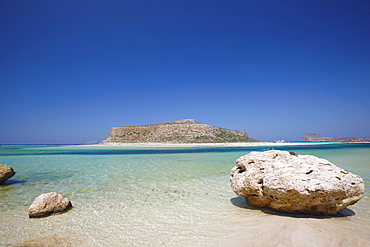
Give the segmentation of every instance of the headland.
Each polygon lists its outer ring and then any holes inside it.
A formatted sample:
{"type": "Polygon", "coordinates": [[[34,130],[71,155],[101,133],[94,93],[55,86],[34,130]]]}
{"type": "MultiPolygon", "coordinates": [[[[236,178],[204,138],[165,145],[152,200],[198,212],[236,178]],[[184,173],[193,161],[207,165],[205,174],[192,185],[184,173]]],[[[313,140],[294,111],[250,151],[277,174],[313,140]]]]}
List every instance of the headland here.
{"type": "Polygon", "coordinates": [[[370,141],[370,137],[324,137],[316,133],[307,133],[303,135],[302,141],[307,142],[336,142],[355,142],[370,141]]]}

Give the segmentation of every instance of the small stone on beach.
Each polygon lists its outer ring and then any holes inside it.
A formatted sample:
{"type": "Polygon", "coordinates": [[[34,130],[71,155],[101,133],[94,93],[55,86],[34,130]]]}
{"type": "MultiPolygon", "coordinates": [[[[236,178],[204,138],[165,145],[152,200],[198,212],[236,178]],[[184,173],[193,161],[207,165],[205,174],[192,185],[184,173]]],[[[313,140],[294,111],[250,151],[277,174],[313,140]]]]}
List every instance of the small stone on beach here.
{"type": "Polygon", "coordinates": [[[29,217],[31,218],[48,216],[55,213],[60,213],[65,211],[71,208],[72,206],[71,202],[68,199],[61,195],[55,192],[51,192],[49,193],[43,194],[37,197],[31,205],[29,209],[29,217]]]}

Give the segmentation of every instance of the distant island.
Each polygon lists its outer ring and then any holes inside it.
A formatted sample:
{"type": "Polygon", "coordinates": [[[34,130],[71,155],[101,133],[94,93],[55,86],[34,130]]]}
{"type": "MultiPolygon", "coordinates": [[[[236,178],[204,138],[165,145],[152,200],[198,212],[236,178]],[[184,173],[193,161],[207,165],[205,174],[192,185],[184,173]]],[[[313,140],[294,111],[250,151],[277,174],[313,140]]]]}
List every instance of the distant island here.
{"type": "Polygon", "coordinates": [[[305,133],[302,140],[304,142],[317,142],[336,141],[349,142],[352,141],[370,141],[370,137],[324,137],[318,134],[314,133],[305,133]]]}
{"type": "Polygon", "coordinates": [[[115,143],[215,143],[238,142],[260,142],[249,137],[245,131],[232,130],[198,123],[193,119],[182,119],[184,120],[173,121],[157,124],[133,126],[127,126],[111,128],[107,139],[102,142],[102,144],[115,143]]]}

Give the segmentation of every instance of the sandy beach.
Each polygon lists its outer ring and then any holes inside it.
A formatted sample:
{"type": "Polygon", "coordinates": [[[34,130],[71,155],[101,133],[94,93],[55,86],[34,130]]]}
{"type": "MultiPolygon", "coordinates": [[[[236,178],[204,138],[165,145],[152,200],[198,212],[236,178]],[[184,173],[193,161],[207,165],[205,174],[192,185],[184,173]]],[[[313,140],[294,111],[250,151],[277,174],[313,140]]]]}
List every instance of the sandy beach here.
{"type": "MultiPolygon", "coordinates": [[[[245,142],[223,143],[115,143],[111,142],[111,143],[106,142],[106,143],[79,145],[80,146],[126,146],[131,147],[129,146],[136,147],[229,147],[227,146],[234,147],[242,147],[265,146],[289,146],[310,145],[322,145],[339,144],[336,142],[286,142],[282,143],[266,142],[245,142]]],[[[360,143],[359,141],[355,143],[360,143]]]]}
{"type": "MultiPolygon", "coordinates": [[[[336,247],[340,246],[345,247],[365,247],[370,246],[370,240],[365,238],[359,234],[350,227],[343,226],[336,223],[332,219],[318,218],[313,218],[303,215],[290,216],[286,215],[273,215],[264,221],[259,217],[251,217],[250,220],[254,222],[245,229],[245,224],[238,226],[237,223],[230,222],[226,224],[229,226],[229,231],[225,232],[220,236],[207,239],[207,241],[198,241],[193,239],[185,242],[181,245],[177,244],[163,245],[166,246],[212,246],[222,247],[226,246],[247,247],[258,247],[262,246],[273,247],[299,247],[303,246],[312,247],[336,247]]],[[[84,234],[72,234],[68,232],[62,232],[44,237],[37,238],[13,245],[14,246],[98,246],[94,239],[88,237],[84,234]]],[[[158,246],[149,244],[148,246],[158,246]]],[[[131,243],[135,246],[137,244],[131,243]]]]}
{"type": "Polygon", "coordinates": [[[332,246],[362,246],[360,247],[370,246],[370,241],[359,235],[351,229],[328,222],[324,219],[296,218],[287,218],[279,216],[273,219],[269,219],[269,223],[252,233],[241,229],[233,233],[229,238],[215,244],[218,246],[251,246],[255,247],[262,246],[280,246],[278,247],[307,246],[323,247],[332,246]]]}

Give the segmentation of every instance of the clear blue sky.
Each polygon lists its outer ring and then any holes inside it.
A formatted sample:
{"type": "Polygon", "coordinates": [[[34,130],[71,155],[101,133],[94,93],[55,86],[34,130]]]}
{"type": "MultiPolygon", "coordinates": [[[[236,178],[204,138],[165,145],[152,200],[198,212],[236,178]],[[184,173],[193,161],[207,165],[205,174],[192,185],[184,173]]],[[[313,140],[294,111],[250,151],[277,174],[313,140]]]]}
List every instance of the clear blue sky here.
{"type": "Polygon", "coordinates": [[[111,127],[159,123],[186,118],[194,118],[198,122],[226,128],[246,131],[253,138],[269,141],[278,139],[301,140],[304,133],[318,133],[324,136],[370,136],[370,2],[366,0],[359,1],[327,0],[286,1],[266,0],[134,0],[105,1],[85,0],[61,1],[39,0],[28,1],[14,0],[0,0],[0,144],[57,143],[80,143],[105,140],[111,127]]]}

